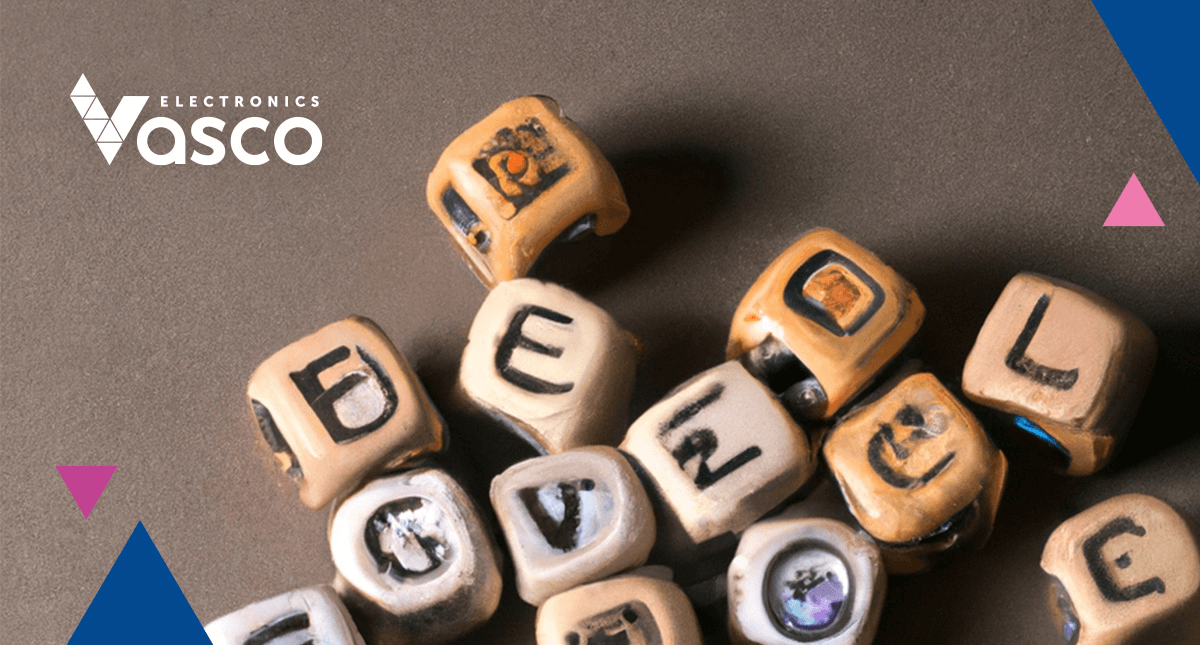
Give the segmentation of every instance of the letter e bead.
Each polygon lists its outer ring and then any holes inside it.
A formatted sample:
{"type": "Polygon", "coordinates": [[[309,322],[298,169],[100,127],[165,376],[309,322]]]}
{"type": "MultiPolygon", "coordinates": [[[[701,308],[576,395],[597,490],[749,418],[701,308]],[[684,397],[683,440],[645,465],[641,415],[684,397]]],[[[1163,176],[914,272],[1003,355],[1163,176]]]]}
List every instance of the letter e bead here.
{"type": "Polygon", "coordinates": [[[531,279],[522,279],[500,284],[489,294],[472,324],[459,375],[459,388],[472,402],[524,438],[541,453],[552,453],[586,445],[603,444],[616,445],[627,423],[627,413],[635,372],[635,341],[605,311],[563,287],[531,279]]]}
{"type": "Polygon", "coordinates": [[[1051,609],[1065,643],[1083,645],[1120,645],[1135,640],[1158,643],[1200,643],[1200,550],[1186,522],[1167,503],[1143,494],[1126,494],[1105,501],[1067,520],[1052,533],[1042,554],[1041,566],[1051,577],[1051,609]]]}

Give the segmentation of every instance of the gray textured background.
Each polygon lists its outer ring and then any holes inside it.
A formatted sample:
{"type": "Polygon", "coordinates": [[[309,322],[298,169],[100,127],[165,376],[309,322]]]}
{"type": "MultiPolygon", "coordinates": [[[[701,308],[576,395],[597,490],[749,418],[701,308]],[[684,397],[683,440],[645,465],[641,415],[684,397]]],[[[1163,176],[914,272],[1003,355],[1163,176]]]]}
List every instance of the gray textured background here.
{"type": "MultiPolygon", "coordinates": [[[[265,469],[243,393],[250,371],[275,350],[351,312],[373,317],[417,366],[437,402],[443,405],[472,316],[485,295],[424,203],[425,178],[450,139],[506,100],[528,93],[553,95],[610,157],[626,189],[634,215],[620,234],[548,258],[537,275],[567,284],[604,307],[647,344],[632,413],[639,413],[684,378],[721,361],[728,322],[741,295],[770,260],[813,225],[835,227],[875,252],[915,284],[928,308],[921,352],[943,378],[956,380],[975,334],[1004,283],[1019,270],[1039,271],[1084,285],[1132,310],[1156,330],[1160,365],[1127,447],[1111,470],[1087,480],[1066,480],[1014,466],[990,546],[923,577],[893,579],[877,643],[1043,643],[1049,632],[1037,559],[1051,529],[1071,514],[1112,495],[1136,490],[1164,498],[1195,522],[1200,519],[1200,441],[1188,416],[1200,381],[1199,188],[1089,1],[983,3],[945,1],[760,3],[416,3],[66,2],[6,3],[0,14],[0,133],[2,140],[0,459],[2,470],[0,634],[6,642],[65,644],[137,520],[143,522],[203,622],[259,599],[332,578],[323,514],[309,511],[265,469]],[[83,72],[111,112],[122,95],[151,95],[138,123],[162,114],[187,125],[207,114],[233,123],[247,116],[308,116],[324,133],[324,150],[309,166],[244,166],[230,155],[218,166],[151,166],[128,141],[109,167],[67,97],[83,72]],[[319,94],[314,109],[159,108],[157,96],[319,94]],[[117,472],[90,519],[83,520],[53,467],[115,463],[117,472]],[[1166,228],[1102,228],[1102,223],[1132,172],[1138,173],[1166,228]]],[[[529,642],[533,616],[509,589],[497,618],[467,642],[529,642]]]]}

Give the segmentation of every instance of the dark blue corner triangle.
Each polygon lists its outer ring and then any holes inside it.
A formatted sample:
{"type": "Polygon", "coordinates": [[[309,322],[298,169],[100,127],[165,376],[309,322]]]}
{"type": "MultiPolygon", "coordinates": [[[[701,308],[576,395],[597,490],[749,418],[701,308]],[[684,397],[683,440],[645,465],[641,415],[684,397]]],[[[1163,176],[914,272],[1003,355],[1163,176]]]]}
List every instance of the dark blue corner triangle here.
{"type": "Polygon", "coordinates": [[[143,525],[139,521],[69,641],[68,645],[212,645],[201,624],[143,525]]]}
{"type": "Polygon", "coordinates": [[[1194,176],[1200,179],[1200,120],[1196,117],[1200,104],[1200,84],[1196,80],[1196,68],[1200,62],[1200,4],[1194,1],[1162,0],[1093,0],[1093,4],[1194,176]]]}

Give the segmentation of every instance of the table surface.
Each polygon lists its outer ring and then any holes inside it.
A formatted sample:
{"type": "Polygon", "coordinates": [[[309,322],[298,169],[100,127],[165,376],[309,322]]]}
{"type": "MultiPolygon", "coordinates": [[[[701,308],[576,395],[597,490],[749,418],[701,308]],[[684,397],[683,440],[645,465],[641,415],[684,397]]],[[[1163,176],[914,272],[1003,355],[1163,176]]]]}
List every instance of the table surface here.
{"type": "MultiPolygon", "coordinates": [[[[444,145],[506,100],[530,93],[553,96],[610,158],[628,195],[633,217],[617,235],[549,254],[536,276],[566,284],[606,309],[645,342],[631,413],[637,416],[678,382],[721,361],[730,318],[741,296],[769,261],[812,226],[832,227],[872,250],[914,284],[928,308],[919,352],[939,376],[955,381],[984,316],[1011,275],[1029,269],[1083,285],[1130,309],[1156,332],[1160,348],[1157,370],[1127,444],[1111,468],[1088,479],[1064,479],[1014,462],[990,544],[926,575],[892,579],[876,643],[1024,643],[1049,641],[1039,552],[1055,525],[1111,495],[1137,491],[1165,499],[1193,522],[1200,520],[1200,440],[1186,414],[1200,380],[1200,189],[1089,1],[963,3],[951,1],[759,3],[298,3],[271,2],[7,3],[0,24],[0,203],[0,297],[3,568],[10,580],[0,587],[0,633],[10,642],[65,644],[137,521],[143,522],[202,622],[289,589],[332,580],[324,513],[309,511],[266,468],[243,392],[252,369],[280,347],[350,313],[374,318],[411,361],[455,431],[450,389],[472,317],[486,295],[425,203],[425,180],[444,145]],[[111,110],[124,95],[151,95],[140,121],[163,115],[187,125],[198,118],[307,117],[320,127],[324,148],[310,165],[245,165],[230,156],[218,165],[150,165],[127,142],[108,166],[67,97],[82,72],[111,110]],[[82,518],[53,466],[116,464],[116,473],[90,519],[82,518]],[[1137,174],[1166,225],[1160,229],[1101,226],[1132,173],[1137,174]],[[173,107],[193,96],[320,96],[316,108],[173,107]]],[[[534,611],[516,598],[510,583],[497,616],[464,642],[531,643],[534,611]]],[[[247,147],[261,150],[270,140],[251,134],[247,147]]]]}

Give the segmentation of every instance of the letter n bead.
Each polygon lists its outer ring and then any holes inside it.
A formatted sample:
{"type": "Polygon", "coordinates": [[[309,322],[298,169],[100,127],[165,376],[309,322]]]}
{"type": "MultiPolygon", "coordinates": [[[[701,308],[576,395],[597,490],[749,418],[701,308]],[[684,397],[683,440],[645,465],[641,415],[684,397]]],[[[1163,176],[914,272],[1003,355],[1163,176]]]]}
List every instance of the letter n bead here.
{"type": "Polygon", "coordinates": [[[1031,273],[1020,273],[1008,283],[984,323],[964,366],[962,388],[965,395],[978,403],[1015,416],[1014,433],[1018,429],[1036,438],[1068,475],[1090,475],[1107,465],[1129,429],[1148,383],[1156,357],[1156,339],[1148,327],[1129,312],[1077,285],[1031,273]]]}
{"type": "Polygon", "coordinates": [[[817,229],[806,234],[771,263],[746,294],[734,314],[727,350],[727,359],[738,359],[782,397],[788,407],[807,418],[828,419],[869,385],[884,366],[898,355],[919,329],[926,312],[912,285],[863,247],[830,229],[817,229]]]}
{"type": "Polygon", "coordinates": [[[492,481],[491,500],[505,534],[516,571],[518,592],[525,601],[537,606],[556,593],[639,566],[646,561],[656,537],[654,511],[636,473],[616,449],[605,446],[592,446],[526,460],[509,468],[492,481]]]}
{"type": "Polygon", "coordinates": [[[1129,494],[1109,499],[1067,520],[1052,533],[1042,554],[1041,567],[1051,576],[1050,607],[1064,642],[1081,645],[1119,645],[1132,642],[1159,643],[1200,643],[1200,551],[1187,523],[1167,503],[1143,494],[1129,494]]]}
{"type": "Polygon", "coordinates": [[[867,537],[838,521],[824,518],[780,518],[758,521],[744,532],[728,572],[730,631],[736,642],[766,645],[791,645],[798,642],[832,645],[865,645],[873,641],[883,605],[887,579],[878,547],[867,537]]]}
{"type": "Polygon", "coordinates": [[[850,510],[862,526],[880,545],[889,573],[914,573],[926,569],[944,552],[965,546],[981,546],[988,538],[1004,486],[1007,464],[1004,455],[991,444],[978,421],[931,373],[915,373],[881,389],[881,395],[851,410],[829,434],[823,446],[824,456],[850,510]]]}
{"type": "Polygon", "coordinates": [[[471,499],[449,475],[438,469],[422,468],[376,479],[342,501],[334,511],[328,531],[333,563],[339,575],[334,584],[353,610],[371,616],[375,607],[387,614],[387,631],[404,643],[435,643],[449,641],[483,624],[498,607],[502,585],[496,549],[471,499]]]}
{"type": "Polygon", "coordinates": [[[632,573],[581,586],[551,597],[539,608],[536,621],[536,641],[538,645],[589,645],[609,643],[623,643],[643,645],[700,645],[702,641],[697,617],[687,597],[679,586],[670,581],[641,574],[656,567],[648,567],[632,573]]]}
{"type": "Polygon", "coordinates": [[[548,97],[530,96],[510,101],[457,137],[443,152],[427,182],[427,204],[441,220],[464,258],[487,287],[526,275],[545,248],[555,240],[570,240],[589,230],[604,236],[620,230],[630,214],[616,173],[595,144],[574,122],[562,115],[557,103],[548,97]]]}
{"type": "Polygon", "coordinates": [[[319,585],[289,592],[248,606],[213,621],[205,626],[205,631],[214,645],[286,645],[306,643],[324,645],[363,645],[364,642],[342,602],[328,585],[319,585]]]}
{"type": "Polygon", "coordinates": [[[585,445],[616,444],[627,424],[627,411],[635,374],[636,340],[600,308],[565,288],[533,279],[522,279],[500,284],[489,294],[472,324],[459,375],[459,388],[473,403],[530,442],[541,453],[552,453],[585,445]]]}
{"type": "Polygon", "coordinates": [[[301,501],[310,508],[318,510],[371,474],[401,465],[442,448],[443,423],[406,359],[376,325],[366,318],[353,316],[327,326],[279,351],[259,366],[249,380],[248,398],[261,432],[286,473],[299,483],[301,501]]]}
{"type": "Polygon", "coordinates": [[[638,462],[657,499],[661,501],[658,548],[674,560],[702,555],[709,540],[742,530],[798,490],[815,470],[815,459],[805,434],[770,391],[734,360],[697,375],[660,400],[632,424],[620,448],[638,462]]]}

